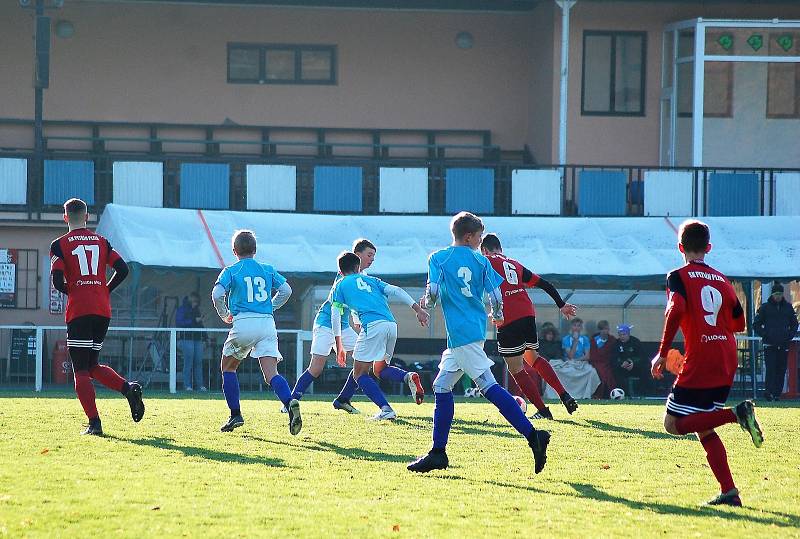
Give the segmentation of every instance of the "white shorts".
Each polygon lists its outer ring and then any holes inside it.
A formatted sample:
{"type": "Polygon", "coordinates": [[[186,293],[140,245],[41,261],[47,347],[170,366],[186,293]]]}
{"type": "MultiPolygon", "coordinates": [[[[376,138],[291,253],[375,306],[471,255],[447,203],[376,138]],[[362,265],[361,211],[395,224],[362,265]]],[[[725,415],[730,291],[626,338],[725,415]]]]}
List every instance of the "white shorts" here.
{"type": "Polygon", "coordinates": [[[276,357],[279,362],[283,359],[278,349],[278,343],[277,332],[273,315],[249,315],[242,318],[234,319],[233,325],[223,346],[223,356],[231,356],[240,361],[244,360],[250,355],[255,358],[266,357],[276,357]]]}
{"type": "Polygon", "coordinates": [[[486,354],[483,347],[485,341],[480,341],[453,348],[448,348],[443,352],[439,366],[439,370],[445,372],[453,372],[461,370],[474,380],[487,370],[490,370],[494,363],[486,354]]]}
{"type": "Polygon", "coordinates": [[[360,362],[389,361],[393,355],[397,337],[397,323],[384,320],[379,320],[370,323],[366,326],[362,326],[362,329],[357,338],[353,352],[353,359],[360,362]]]}
{"type": "MultiPolygon", "coordinates": [[[[326,357],[332,352],[336,352],[335,343],[335,338],[332,329],[324,326],[314,326],[312,334],[311,354],[326,357]]],[[[349,352],[353,350],[357,339],[357,335],[353,329],[348,326],[342,330],[341,336],[344,349],[349,352]]]]}

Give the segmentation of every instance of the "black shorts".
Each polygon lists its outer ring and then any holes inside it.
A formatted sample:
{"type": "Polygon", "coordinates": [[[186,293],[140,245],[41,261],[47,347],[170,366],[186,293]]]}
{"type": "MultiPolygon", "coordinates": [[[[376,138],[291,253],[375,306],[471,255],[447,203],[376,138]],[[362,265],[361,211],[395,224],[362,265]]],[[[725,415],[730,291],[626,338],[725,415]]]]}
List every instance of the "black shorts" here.
{"type": "Polygon", "coordinates": [[[534,315],[521,318],[501,327],[497,329],[498,351],[502,357],[512,357],[522,355],[526,349],[536,350],[539,346],[536,324],[534,315]]]}
{"type": "Polygon", "coordinates": [[[674,386],[672,391],[669,395],[666,402],[667,414],[677,417],[682,417],[698,413],[712,412],[723,408],[728,397],[731,387],[725,386],[714,388],[686,388],[678,386],[674,386]]]}
{"type": "Polygon", "coordinates": [[[110,318],[97,315],[84,315],[76,318],[67,323],[67,345],[74,371],[87,370],[98,364],[99,354],[110,323],[110,318]]]}

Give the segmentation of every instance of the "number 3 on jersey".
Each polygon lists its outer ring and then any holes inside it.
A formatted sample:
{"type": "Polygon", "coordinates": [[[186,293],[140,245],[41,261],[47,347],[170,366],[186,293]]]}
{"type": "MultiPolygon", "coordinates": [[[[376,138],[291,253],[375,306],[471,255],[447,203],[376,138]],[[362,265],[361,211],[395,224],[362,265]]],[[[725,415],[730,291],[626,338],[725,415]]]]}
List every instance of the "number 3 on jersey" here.
{"type": "Polygon", "coordinates": [[[707,285],[702,288],[700,292],[702,307],[708,313],[704,317],[705,321],[711,326],[716,326],[717,318],[723,302],[722,294],[715,288],[707,285]]]}
{"type": "Polygon", "coordinates": [[[269,294],[266,288],[266,283],[263,277],[252,277],[248,276],[243,278],[247,286],[247,296],[248,302],[253,303],[254,301],[260,303],[265,301],[269,298],[269,294]],[[257,291],[253,290],[257,287],[257,291]]]}
{"type": "Polygon", "coordinates": [[[472,277],[472,271],[467,267],[459,267],[457,274],[462,281],[464,285],[460,290],[465,297],[473,297],[470,286],[470,282],[472,277]]]}

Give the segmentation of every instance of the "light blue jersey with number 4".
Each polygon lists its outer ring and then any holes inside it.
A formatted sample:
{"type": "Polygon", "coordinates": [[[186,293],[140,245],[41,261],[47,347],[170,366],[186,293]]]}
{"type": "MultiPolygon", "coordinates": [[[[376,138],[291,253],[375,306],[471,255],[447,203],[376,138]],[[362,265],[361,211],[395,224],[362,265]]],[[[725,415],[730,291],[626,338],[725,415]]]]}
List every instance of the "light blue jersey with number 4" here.
{"type": "Polygon", "coordinates": [[[487,315],[483,299],[485,294],[499,287],[503,279],[492,267],[488,259],[478,252],[466,246],[452,246],[432,253],[429,259],[429,275],[428,282],[438,285],[441,304],[444,316],[449,348],[459,347],[486,339],[487,315]]]}
{"type": "Polygon", "coordinates": [[[333,308],[341,308],[348,307],[358,314],[359,319],[365,328],[371,322],[382,320],[396,322],[390,310],[387,298],[384,292],[387,285],[383,280],[363,274],[352,274],[345,277],[335,285],[333,293],[333,308]]]}
{"type": "Polygon", "coordinates": [[[228,308],[233,316],[243,313],[273,314],[272,291],[286,282],[285,278],[270,265],[260,263],[251,258],[245,258],[234,264],[223,269],[215,282],[225,288],[228,299],[228,308]]]}

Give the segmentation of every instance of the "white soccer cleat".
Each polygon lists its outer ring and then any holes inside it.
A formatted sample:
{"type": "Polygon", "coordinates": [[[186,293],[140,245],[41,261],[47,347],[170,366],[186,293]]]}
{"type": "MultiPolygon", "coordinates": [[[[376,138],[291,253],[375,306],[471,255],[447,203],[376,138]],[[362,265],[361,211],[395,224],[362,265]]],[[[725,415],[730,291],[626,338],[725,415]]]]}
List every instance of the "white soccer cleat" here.
{"type": "Polygon", "coordinates": [[[395,411],[391,409],[386,410],[382,410],[367,419],[370,420],[377,421],[388,420],[393,420],[397,418],[397,415],[395,411]]]}

